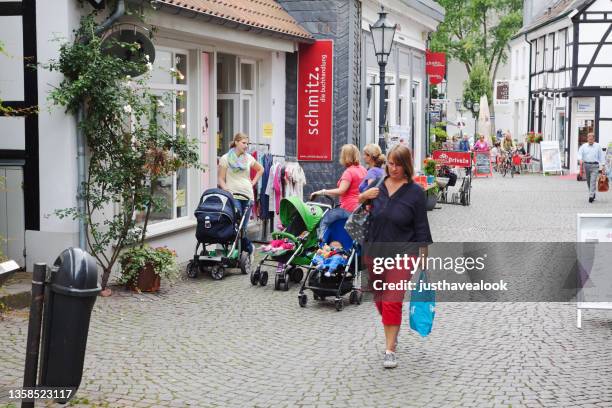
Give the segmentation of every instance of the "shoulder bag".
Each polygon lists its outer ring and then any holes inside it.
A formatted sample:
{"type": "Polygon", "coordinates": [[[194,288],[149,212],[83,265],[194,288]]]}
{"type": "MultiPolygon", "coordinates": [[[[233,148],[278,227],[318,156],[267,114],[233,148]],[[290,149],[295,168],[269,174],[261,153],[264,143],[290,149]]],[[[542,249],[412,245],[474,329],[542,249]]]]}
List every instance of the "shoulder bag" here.
{"type": "MultiPolygon", "coordinates": [[[[354,241],[360,243],[364,243],[369,225],[369,213],[365,207],[370,203],[366,201],[358,206],[351,214],[345,224],[345,229],[354,241]]],[[[378,188],[385,179],[384,174],[373,187],[378,188]]]]}

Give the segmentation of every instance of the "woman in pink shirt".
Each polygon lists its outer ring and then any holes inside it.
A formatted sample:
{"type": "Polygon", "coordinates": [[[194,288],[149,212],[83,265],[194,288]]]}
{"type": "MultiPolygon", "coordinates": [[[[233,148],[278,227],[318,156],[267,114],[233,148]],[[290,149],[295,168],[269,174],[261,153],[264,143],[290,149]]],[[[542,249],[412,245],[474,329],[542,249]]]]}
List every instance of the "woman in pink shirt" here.
{"type": "Polygon", "coordinates": [[[486,151],[490,149],[490,148],[487,142],[484,137],[485,136],[481,134],[479,137],[479,139],[474,145],[474,151],[486,151]]]}
{"type": "Polygon", "coordinates": [[[358,198],[360,193],[359,186],[368,171],[360,164],[360,153],[358,148],[354,145],[350,144],[346,144],[341,148],[340,159],[340,163],[345,166],[345,170],[337,183],[337,187],[333,189],[324,189],[312,193],[311,197],[318,195],[324,195],[333,197],[338,196],[340,201],[340,207],[349,213],[355,210],[359,204],[358,198]]]}

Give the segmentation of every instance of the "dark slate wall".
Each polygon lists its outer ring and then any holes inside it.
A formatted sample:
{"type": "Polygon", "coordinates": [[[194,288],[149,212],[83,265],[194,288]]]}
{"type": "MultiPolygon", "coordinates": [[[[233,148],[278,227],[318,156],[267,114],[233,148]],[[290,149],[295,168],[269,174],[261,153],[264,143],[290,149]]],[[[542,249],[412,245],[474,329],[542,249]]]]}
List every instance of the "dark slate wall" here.
{"type": "MultiPolygon", "coordinates": [[[[359,0],[317,0],[313,1],[295,0],[278,0],[291,16],[318,39],[334,39],[334,106],[333,129],[333,162],[300,162],[307,176],[307,184],[304,191],[305,195],[323,188],[334,188],[344,168],[338,162],[340,147],[347,143],[354,143],[358,145],[360,120],[360,88],[361,6],[359,0]]],[[[287,54],[286,71],[286,144],[285,148],[287,156],[296,156],[297,78],[297,54],[287,54]]]]}

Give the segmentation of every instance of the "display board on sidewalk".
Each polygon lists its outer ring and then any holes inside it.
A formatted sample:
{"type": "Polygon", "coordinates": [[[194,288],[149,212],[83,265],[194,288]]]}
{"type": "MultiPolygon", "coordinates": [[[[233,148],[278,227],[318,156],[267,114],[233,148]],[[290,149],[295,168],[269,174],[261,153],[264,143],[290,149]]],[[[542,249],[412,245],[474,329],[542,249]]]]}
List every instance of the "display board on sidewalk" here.
{"type": "Polygon", "coordinates": [[[608,171],[611,169],[612,169],[612,142],[609,142],[609,143],[606,150],[606,162],[605,164],[608,171]]]}
{"type": "Polygon", "coordinates": [[[612,214],[577,214],[577,245],[579,269],[578,268],[579,278],[576,303],[577,311],[577,327],[581,329],[582,315],[582,309],[597,309],[612,310],[612,272],[609,266],[612,261],[612,214]]]}
{"type": "Polygon", "coordinates": [[[543,173],[552,172],[562,172],[560,156],[559,145],[557,141],[541,141],[540,144],[541,151],[542,169],[543,173]]]}
{"type": "Polygon", "coordinates": [[[492,168],[490,158],[490,151],[475,151],[475,171],[474,173],[475,177],[485,177],[492,176],[492,168]]]}

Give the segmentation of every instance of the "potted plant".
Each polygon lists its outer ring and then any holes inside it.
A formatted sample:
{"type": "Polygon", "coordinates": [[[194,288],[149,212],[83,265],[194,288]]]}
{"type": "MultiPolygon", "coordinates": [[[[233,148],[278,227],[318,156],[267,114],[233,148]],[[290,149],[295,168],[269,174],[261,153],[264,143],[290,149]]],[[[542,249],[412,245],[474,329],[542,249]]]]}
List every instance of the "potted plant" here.
{"type": "Polygon", "coordinates": [[[543,139],[543,137],[542,133],[538,133],[535,135],[534,142],[535,143],[539,144],[543,139]]]}
{"type": "Polygon", "coordinates": [[[130,290],[141,292],[156,292],[160,289],[161,278],[172,280],[178,276],[178,268],[176,260],[176,252],[166,247],[161,247],[153,248],[146,245],[130,248],[122,254],[119,260],[121,267],[121,275],[118,282],[127,286],[130,290]]]}
{"type": "Polygon", "coordinates": [[[535,141],[535,133],[533,132],[528,132],[525,137],[526,144],[527,143],[534,143],[535,141]]]}
{"type": "Polygon", "coordinates": [[[436,165],[436,161],[431,158],[426,158],[423,163],[424,164],[423,168],[423,172],[427,177],[428,181],[428,184],[432,184],[435,179],[436,165]]]}
{"type": "Polygon", "coordinates": [[[438,183],[434,183],[433,187],[429,188],[426,193],[426,210],[428,211],[432,211],[435,207],[438,201],[439,189],[438,183]]]}

